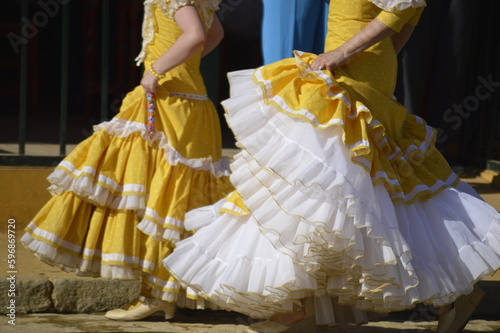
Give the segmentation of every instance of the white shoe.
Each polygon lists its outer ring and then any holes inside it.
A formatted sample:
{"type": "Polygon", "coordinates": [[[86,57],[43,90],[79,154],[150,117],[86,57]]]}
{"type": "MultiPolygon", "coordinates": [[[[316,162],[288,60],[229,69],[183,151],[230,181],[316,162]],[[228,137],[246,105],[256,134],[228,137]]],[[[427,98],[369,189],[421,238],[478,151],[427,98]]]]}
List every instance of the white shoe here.
{"type": "Polygon", "coordinates": [[[477,287],[469,294],[460,296],[454,303],[453,308],[439,317],[438,326],[436,332],[439,333],[455,333],[462,332],[476,308],[481,302],[485,295],[484,291],[477,287]]]}
{"type": "Polygon", "coordinates": [[[134,321],[143,319],[157,312],[164,312],[166,320],[170,319],[174,317],[175,307],[175,303],[171,303],[164,301],[159,300],[152,298],[147,298],[140,296],[138,300],[135,301],[123,308],[113,310],[106,312],[105,317],[109,319],[115,320],[130,321],[134,321]]]}
{"type": "Polygon", "coordinates": [[[304,318],[298,322],[290,326],[284,325],[274,321],[267,320],[250,325],[250,329],[263,333],[279,333],[283,332],[292,333],[309,333],[316,332],[317,330],[314,305],[313,298],[307,298],[304,305],[306,313],[304,318]]]}

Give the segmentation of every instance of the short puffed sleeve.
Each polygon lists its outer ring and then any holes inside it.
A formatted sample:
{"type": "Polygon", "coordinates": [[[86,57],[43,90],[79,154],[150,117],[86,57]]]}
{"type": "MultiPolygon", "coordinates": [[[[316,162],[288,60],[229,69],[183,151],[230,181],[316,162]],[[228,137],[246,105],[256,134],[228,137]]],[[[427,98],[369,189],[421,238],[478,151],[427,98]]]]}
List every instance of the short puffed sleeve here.
{"type": "Polygon", "coordinates": [[[417,25],[418,22],[423,11],[424,7],[419,7],[417,8],[413,7],[409,7],[401,10],[397,9],[393,9],[392,11],[386,10],[381,11],[377,17],[377,19],[395,31],[400,32],[404,25],[408,24],[413,25],[417,25]]]}
{"type": "Polygon", "coordinates": [[[201,12],[205,23],[207,27],[211,27],[211,26],[213,22],[213,14],[220,9],[219,6],[222,0],[202,0],[201,3],[201,12]]]}
{"type": "Polygon", "coordinates": [[[199,1],[195,0],[160,0],[158,4],[162,11],[166,16],[170,18],[174,18],[174,16],[177,10],[185,6],[193,6],[199,1]]]}
{"type": "Polygon", "coordinates": [[[222,0],[144,0],[144,17],[142,33],[143,38],[142,49],[136,60],[138,66],[142,63],[146,57],[146,53],[147,47],[154,37],[155,29],[154,19],[153,18],[154,8],[158,7],[162,12],[165,15],[169,18],[174,18],[176,11],[185,6],[195,6],[203,20],[206,27],[209,29],[213,21],[213,13],[219,9],[219,4],[222,0]]]}
{"type": "Polygon", "coordinates": [[[219,8],[219,4],[222,0],[159,0],[159,5],[162,11],[166,16],[170,18],[174,18],[176,11],[185,6],[195,6],[198,10],[204,21],[206,26],[210,27],[213,21],[213,15],[219,8]]]}

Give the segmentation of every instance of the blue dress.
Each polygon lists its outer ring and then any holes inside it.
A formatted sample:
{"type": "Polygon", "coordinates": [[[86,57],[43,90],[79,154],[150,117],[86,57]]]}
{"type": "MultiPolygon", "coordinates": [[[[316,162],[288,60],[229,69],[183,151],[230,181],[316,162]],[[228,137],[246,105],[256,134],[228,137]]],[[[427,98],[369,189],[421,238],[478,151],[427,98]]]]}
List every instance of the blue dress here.
{"type": "Polygon", "coordinates": [[[328,7],[328,0],[263,0],[262,43],[262,48],[264,64],[272,63],[293,56],[292,51],[299,50],[318,54],[323,52],[327,21],[328,7]]]}

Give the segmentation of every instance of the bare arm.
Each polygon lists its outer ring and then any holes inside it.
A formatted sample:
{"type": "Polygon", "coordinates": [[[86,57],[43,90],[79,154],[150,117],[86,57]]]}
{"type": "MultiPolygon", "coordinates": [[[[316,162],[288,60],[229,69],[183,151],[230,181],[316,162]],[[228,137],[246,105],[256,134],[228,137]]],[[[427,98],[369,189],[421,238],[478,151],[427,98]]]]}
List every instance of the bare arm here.
{"type": "Polygon", "coordinates": [[[208,54],[216,48],[219,43],[220,43],[224,36],[224,30],[222,25],[220,21],[217,16],[218,15],[212,14],[214,15],[214,19],[212,24],[207,34],[207,38],[205,43],[203,47],[202,57],[206,56],[208,54]]]}
{"type": "Polygon", "coordinates": [[[396,54],[399,54],[402,49],[409,39],[413,32],[415,28],[415,26],[414,25],[406,24],[399,33],[396,33],[391,36],[394,47],[396,54]]]}
{"type": "MultiPolygon", "coordinates": [[[[183,32],[182,34],[164,54],[158,58],[152,66],[155,72],[159,74],[163,74],[183,63],[193,56],[203,45],[207,37],[203,24],[195,7],[193,6],[184,6],[177,10],[174,17],[178,25],[183,32]]],[[[147,92],[155,93],[158,87],[158,78],[148,70],[144,75],[141,84],[147,92]]]]}
{"type": "Polygon", "coordinates": [[[318,70],[320,67],[324,69],[332,70],[343,65],[353,56],[363,51],[369,47],[395,34],[396,32],[376,18],[375,18],[362,30],[336,49],[322,54],[315,60],[311,66],[313,70],[318,70]]]}

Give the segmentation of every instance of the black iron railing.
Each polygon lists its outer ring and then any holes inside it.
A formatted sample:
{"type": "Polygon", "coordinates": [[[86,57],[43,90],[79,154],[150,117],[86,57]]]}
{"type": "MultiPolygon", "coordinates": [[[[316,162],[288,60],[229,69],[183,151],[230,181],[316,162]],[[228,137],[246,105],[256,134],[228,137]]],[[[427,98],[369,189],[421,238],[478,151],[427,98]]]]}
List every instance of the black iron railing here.
{"type": "MultiPolygon", "coordinates": [[[[70,19],[70,1],[53,2],[47,1],[51,12],[49,13],[38,7],[31,23],[30,19],[30,8],[30,0],[21,0],[21,28],[16,36],[20,40],[19,47],[19,95],[18,148],[17,153],[0,154],[0,165],[26,166],[24,165],[38,166],[53,165],[62,159],[66,154],[68,128],[69,80],[70,71],[69,64],[71,41],[70,36],[71,32],[70,19]],[[29,100],[28,92],[29,82],[29,45],[28,41],[38,37],[36,33],[26,37],[26,32],[22,27],[28,23],[39,29],[48,24],[48,17],[53,18],[57,15],[61,18],[60,34],[60,43],[61,47],[60,58],[60,74],[59,133],[58,137],[59,153],[52,156],[26,155],[27,138],[27,128],[29,100]],[[35,22],[36,18],[43,22],[35,22]]],[[[104,121],[108,117],[109,103],[108,95],[110,47],[110,0],[101,0],[101,24],[100,32],[101,44],[100,63],[101,67],[100,84],[100,120],[104,121]]]]}
{"type": "MultiPolygon", "coordinates": [[[[110,36],[116,31],[111,29],[111,16],[118,6],[134,5],[136,10],[134,17],[141,16],[136,13],[142,8],[142,0],[122,0],[115,2],[111,0],[90,0],[81,2],[66,0],[47,0],[43,3],[51,3],[59,6],[50,17],[59,17],[53,22],[61,22],[56,38],[61,47],[60,60],[59,122],[58,137],[59,152],[50,157],[26,154],[28,116],[30,107],[30,81],[34,77],[29,75],[30,47],[24,42],[19,44],[19,102],[17,114],[18,118],[18,150],[7,154],[0,154],[0,165],[11,165],[15,166],[30,165],[34,166],[53,165],[62,159],[67,154],[68,118],[70,99],[70,72],[75,69],[70,67],[70,50],[83,41],[71,38],[73,31],[70,23],[71,7],[76,5],[78,10],[91,8],[96,11],[91,13],[92,18],[99,17],[97,33],[100,44],[100,51],[96,52],[97,64],[100,64],[99,74],[99,116],[95,116],[95,122],[107,120],[110,109],[110,85],[117,83],[110,72],[111,46],[114,41],[110,36]]],[[[477,42],[474,47],[463,52],[471,52],[471,61],[474,65],[469,69],[467,95],[463,101],[467,103],[475,103],[475,90],[482,81],[494,81],[482,91],[491,93],[487,99],[481,99],[477,105],[470,104],[469,107],[474,109],[455,134],[459,132],[458,139],[454,139],[459,147],[454,158],[462,164],[474,164],[474,166],[500,170],[500,130],[500,84],[499,47],[498,43],[487,43],[477,42]]],[[[251,61],[247,59],[248,67],[218,69],[217,59],[227,62],[234,58],[242,58],[241,54],[232,55],[238,48],[226,47],[219,48],[210,65],[205,67],[207,86],[213,100],[218,106],[217,94],[225,95],[226,86],[222,87],[216,82],[226,75],[218,72],[225,69],[232,70],[250,67],[251,61]]],[[[30,0],[20,0],[21,27],[32,13],[37,10],[41,12],[39,5],[40,1],[30,0]]],[[[231,0],[222,3],[220,14],[222,20],[236,13],[243,0],[231,0]]],[[[497,40],[497,30],[484,27],[480,30],[483,35],[476,40],[481,41],[483,37],[491,41],[497,40]],[[488,32],[491,36],[484,36],[484,31],[488,32]]],[[[490,17],[481,16],[477,24],[494,26],[496,10],[489,10],[490,17]]],[[[242,37],[227,36],[226,41],[238,41],[242,37]]],[[[233,142],[232,133],[228,131],[223,134],[228,137],[227,142],[233,142]]],[[[484,2],[493,6],[499,6],[491,0],[484,2]]],[[[112,99],[111,105],[115,105],[116,100],[112,99]]],[[[39,36],[28,36],[33,39],[39,36]]],[[[90,107],[85,107],[87,113],[90,107]]],[[[118,92],[123,95],[126,91],[118,92]]],[[[253,0],[257,3],[261,0],[253,0]]]]}

